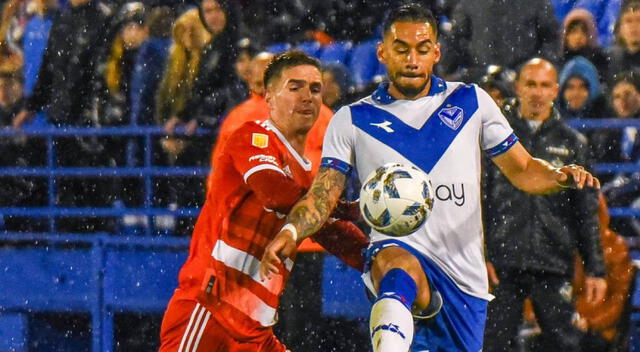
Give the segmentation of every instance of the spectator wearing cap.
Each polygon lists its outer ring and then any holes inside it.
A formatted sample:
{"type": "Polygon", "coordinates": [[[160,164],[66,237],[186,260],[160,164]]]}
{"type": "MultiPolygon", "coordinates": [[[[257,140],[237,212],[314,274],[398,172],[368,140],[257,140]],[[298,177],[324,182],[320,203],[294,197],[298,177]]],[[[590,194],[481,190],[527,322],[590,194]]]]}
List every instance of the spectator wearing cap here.
{"type": "Polygon", "coordinates": [[[251,39],[247,38],[244,38],[238,41],[238,54],[235,63],[235,71],[237,76],[240,80],[240,83],[245,91],[250,95],[251,87],[250,89],[252,77],[251,66],[252,59],[260,52],[253,43],[251,39]]]}

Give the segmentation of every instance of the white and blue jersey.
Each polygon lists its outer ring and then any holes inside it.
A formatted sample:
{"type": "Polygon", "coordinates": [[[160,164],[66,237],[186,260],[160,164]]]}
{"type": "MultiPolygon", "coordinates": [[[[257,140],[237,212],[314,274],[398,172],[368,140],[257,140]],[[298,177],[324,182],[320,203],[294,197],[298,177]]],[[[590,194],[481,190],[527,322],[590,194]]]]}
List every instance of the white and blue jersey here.
{"type": "Polygon", "coordinates": [[[393,239],[403,242],[433,261],[464,293],[487,300],[492,297],[488,292],[488,283],[483,252],[483,240],[480,199],[481,149],[494,156],[505,152],[518,141],[507,121],[489,95],[475,85],[468,85],[457,82],[447,82],[433,75],[428,96],[413,100],[396,100],[388,94],[388,84],[383,84],[370,96],[340,109],[331,121],[324,139],[322,165],[334,168],[347,174],[355,167],[361,180],[377,168],[390,162],[414,165],[429,174],[435,191],[435,201],[432,213],[420,229],[407,237],[395,238],[373,231],[371,235],[372,242],[393,239]]]}

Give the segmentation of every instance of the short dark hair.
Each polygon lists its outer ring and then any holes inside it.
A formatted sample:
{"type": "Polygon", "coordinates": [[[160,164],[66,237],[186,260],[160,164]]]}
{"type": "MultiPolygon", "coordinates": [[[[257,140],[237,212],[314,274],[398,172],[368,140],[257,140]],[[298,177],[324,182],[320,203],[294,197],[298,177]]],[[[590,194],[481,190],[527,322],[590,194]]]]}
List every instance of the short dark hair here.
{"type": "Polygon", "coordinates": [[[640,74],[635,71],[624,71],[615,74],[611,87],[612,90],[616,85],[623,82],[630,84],[635,87],[636,91],[640,92],[640,74]]]}
{"type": "Polygon", "coordinates": [[[310,65],[316,67],[320,72],[321,68],[320,61],[299,50],[291,50],[280,54],[273,58],[269,64],[268,64],[264,74],[264,81],[265,87],[269,87],[270,84],[279,77],[285,69],[292,67],[303,65],[310,65]]]}
{"type": "Polygon", "coordinates": [[[386,34],[390,29],[392,25],[398,22],[403,22],[418,23],[425,22],[430,24],[435,34],[436,38],[438,37],[438,26],[437,21],[431,10],[422,6],[422,5],[415,3],[409,3],[396,8],[390,11],[383,23],[383,34],[386,34]]]}

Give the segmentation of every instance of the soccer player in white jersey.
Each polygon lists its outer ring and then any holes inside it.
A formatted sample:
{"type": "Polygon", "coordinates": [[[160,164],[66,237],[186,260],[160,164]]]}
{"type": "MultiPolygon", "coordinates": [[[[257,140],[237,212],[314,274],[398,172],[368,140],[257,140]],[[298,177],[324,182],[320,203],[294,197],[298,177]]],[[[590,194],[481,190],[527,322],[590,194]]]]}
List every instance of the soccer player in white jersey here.
{"type": "Polygon", "coordinates": [[[486,92],[474,85],[445,81],[431,74],[440,57],[440,47],[437,41],[437,24],[430,11],[413,3],[393,10],[384,24],[383,40],[378,47],[378,59],[387,66],[390,83],[384,83],[369,97],[340,109],[331,122],[324,141],[322,166],[309,191],[293,208],[284,227],[266,249],[261,266],[261,274],[266,277],[278,272],[278,263],[294,253],[301,240],[313,234],[327,219],[343,190],[347,176],[354,167],[361,177],[382,165],[391,162],[413,165],[430,174],[436,197],[433,211],[423,226],[407,237],[391,237],[372,231],[371,244],[366,253],[365,283],[376,297],[369,317],[373,351],[481,351],[489,295],[483,252],[483,239],[480,208],[480,150],[491,154],[494,162],[515,186],[529,193],[540,194],[557,191],[564,187],[599,187],[599,181],[577,164],[555,169],[545,161],[534,158],[523,148],[499,109],[486,92]]]}

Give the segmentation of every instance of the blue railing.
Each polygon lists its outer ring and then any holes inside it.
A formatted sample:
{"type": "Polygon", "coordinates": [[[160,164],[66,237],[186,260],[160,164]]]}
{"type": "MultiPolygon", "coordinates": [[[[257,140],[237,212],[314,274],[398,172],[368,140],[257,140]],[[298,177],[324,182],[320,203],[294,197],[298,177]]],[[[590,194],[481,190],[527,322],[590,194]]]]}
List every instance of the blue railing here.
{"type": "MultiPolygon", "coordinates": [[[[56,217],[117,217],[130,214],[148,216],[164,215],[197,216],[199,208],[166,209],[153,205],[153,177],[193,176],[204,177],[209,171],[209,167],[174,167],[154,166],[152,162],[154,139],[166,134],[161,127],[106,127],[101,128],[28,128],[21,131],[0,128],[0,138],[19,135],[46,139],[47,157],[45,166],[21,168],[10,167],[0,168],[0,176],[33,177],[46,177],[48,184],[48,205],[41,207],[0,207],[0,216],[19,216],[48,219],[50,234],[14,233],[0,234],[0,243],[16,243],[16,247],[0,245],[0,281],[7,290],[0,290],[0,312],[11,314],[19,321],[27,314],[44,311],[85,312],[91,316],[91,351],[113,351],[114,314],[121,312],[162,313],[175,285],[178,269],[186,257],[189,239],[163,236],[150,236],[151,226],[146,227],[146,236],[131,236],[102,234],[86,235],[56,235],[56,217]],[[136,177],[144,180],[144,205],[136,208],[104,207],[63,207],[56,205],[56,179],[60,177],[88,177],[136,177]],[[132,149],[127,147],[126,167],[58,167],[56,161],[55,139],[73,136],[109,136],[130,137],[130,141],[144,139],[143,155],[138,159],[132,149]],[[42,283],[49,283],[46,290],[42,290],[42,283]]],[[[640,121],[609,119],[581,119],[568,122],[578,129],[640,127],[640,121]]],[[[640,166],[635,164],[597,164],[597,173],[639,172],[640,166]]],[[[610,208],[611,216],[640,217],[640,209],[624,208],[610,208]]],[[[26,331],[26,327],[19,324],[13,328],[14,332],[26,331]]],[[[332,309],[344,311],[344,307],[338,304],[332,309]]],[[[207,131],[198,130],[196,135],[206,135],[207,131]]],[[[184,134],[184,129],[178,129],[175,134],[184,134]]],[[[344,295],[344,284],[340,292],[344,295]]]]}
{"type": "MultiPolygon", "coordinates": [[[[164,128],[152,126],[130,126],[128,127],[96,127],[92,128],[72,127],[61,128],[49,127],[34,127],[17,130],[9,128],[0,129],[0,138],[20,135],[46,139],[46,165],[42,167],[0,167],[0,176],[33,177],[42,177],[47,179],[48,205],[41,207],[0,207],[0,216],[17,216],[47,218],[50,232],[56,232],[56,219],[62,217],[118,217],[127,214],[149,216],[163,215],[184,216],[197,216],[198,208],[182,208],[174,209],[154,207],[153,200],[153,177],[186,177],[190,176],[203,177],[209,173],[209,167],[177,167],[155,166],[152,162],[154,139],[166,135],[164,128]],[[143,180],[144,189],[143,206],[134,208],[118,207],[91,208],[87,207],[59,207],[56,201],[57,195],[56,181],[57,177],[137,177],[143,180]],[[110,136],[129,137],[125,166],[117,167],[60,167],[56,165],[56,147],[54,141],[57,137],[110,136]],[[142,157],[137,157],[133,147],[135,139],[143,139],[142,157]]],[[[575,119],[567,121],[570,125],[578,129],[640,127],[640,120],[607,118],[601,119],[575,119]]],[[[629,173],[640,172],[640,165],[633,163],[602,163],[595,165],[595,172],[599,174],[629,173]]],[[[610,212],[612,216],[625,217],[640,217],[640,211],[628,208],[611,208],[610,212]]],[[[208,130],[198,129],[194,135],[207,135],[208,130]]],[[[176,128],[176,135],[184,135],[185,128],[176,128]]],[[[146,235],[152,235],[152,226],[145,226],[146,235]]]]}
{"type": "MultiPolygon", "coordinates": [[[[22,136],[41,138],[46,139],[46,165],[42,167],[0,167],[0,176],[33,177],[45,177],[47,181],[48,204],[44,207],[0,207],[0,216],[44,217],[48,219],[50,233],[56,232],[56,217],[117,217],[127,214],[151,216],[156,215],[197,216],[198,208],[180,208],[176,209],[154,208],[153,201],[153,177],[187,177],[191,176],[204,177],[211,171],[208,167],[173,167],[153,166],[152,161],[154,138],[167,135],[162,127],[140,126],[131,126],[127,127],[95,127],[91,128],[69,127],[62,128],[48,127],[34,127],[17,130],[9,128],[0,129],[0,138],[22,136]],[[110,208],[62,208],[57,206],[57,195],[56,178],[63,177],[137,177],[143,179],[144,188],[143,207],[135,208],[114,207],[110,208]],[[61,167],[56,165],[56,147],[54,140],[61,137],[84,137],[82,136],[131,137],[127,143],[126,154],[126,166],[120,167],[61,167]],[[137,157],[135,151],[136,139],[143,139],[142,157],[137,157]]],[[[208,131],[204,129],[197,129],[194,136],[208,136],[208,131]]],[[[175,135],[185,135],[185,129],[180,127],[175,130],[175,135]]],[[[152,226],[145,226],[146,235],[152,235],[152,226]]]]}

